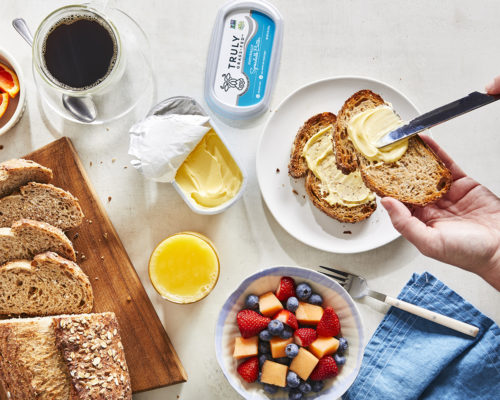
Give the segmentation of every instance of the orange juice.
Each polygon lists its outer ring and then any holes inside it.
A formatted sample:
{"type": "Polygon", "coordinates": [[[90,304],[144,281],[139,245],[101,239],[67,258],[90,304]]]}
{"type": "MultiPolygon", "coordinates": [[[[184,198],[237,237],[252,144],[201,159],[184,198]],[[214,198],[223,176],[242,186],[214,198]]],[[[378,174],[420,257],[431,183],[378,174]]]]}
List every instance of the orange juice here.
{"type": "Polygon", "coordinates": [[[214,287],[218,279],[220,266],[217,253],[213,245],[208,238],[200,234],[192,232],[182,232],[171,236],[162,241],[154,250],[149,260],[149,273],[150,279],[157,292],[167,300],[177,303],[192,303],[200,300],[207,296],[214,287]]]}

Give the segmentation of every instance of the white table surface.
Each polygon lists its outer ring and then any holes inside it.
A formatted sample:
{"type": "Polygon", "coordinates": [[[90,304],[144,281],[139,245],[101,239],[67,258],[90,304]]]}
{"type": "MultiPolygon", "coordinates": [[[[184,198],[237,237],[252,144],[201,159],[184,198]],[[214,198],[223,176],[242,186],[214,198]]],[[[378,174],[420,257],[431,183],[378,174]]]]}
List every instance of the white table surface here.
{"type": "MultiPolygon", "coordinates": [[[[0,139],[0,160],[21,156],[64,135],[71,138],[103,203],[187,371],[187,383],[135,395],[136,400],[238,398],[218,368],[214,352],[214,326],[219,310],[229,293],[248,275],[260,268],[277,264],[315,267],[320,264],[340,266],[367,277],[372,288],[396,296],[413,272],[430,271],[498,323],[500,319],[500,294],[475,275],[422,256],[412,245],[402,238],[373,251],[349,255],[330,254],[307,247],[290,236],[279,226],[263,203],[255,173],[255,156],[257,143],[265,122],[279,102],[293,90],[314,80],[340,75],[362,75],[382,80],[402,91],[424,112],[484,87],[500,70],[500,54],[498,50],[500,3],[492,0],[479,3],[467,1],[378,1],[346,0],[326,1],[272,0],[284,17],[285,27],[281,65],[269,113],[251,121],[228,124],[218,120],[232,149],[241,159],[249,177],[246,194],[235,206],[218,216],[199,216],[190,211],[170,185],[145,181],[129,164],[127,130],[140,115],[131,114],[121,120],[97,128],[62,122],[42,114],[31,72],[31,51],[10,25],[12,18],[23,16],[34,29],[50,11],[70,1],[2,0],[0,4],[0,45],[13,54],[21,64],[27,83],[27,109],[20,123],[0,139]],[[213,240],[221,256],[221,276],[215,289],[205,300],[193,305],[173,305],[161,299],[150,284],[147,273],[148,258],[155,245],[166,236],[182,230],[200,231],[213,240]]],[[[204,0],[136,1],[128,0],[115,3],[140,23],[151,40],[158,100],[177,95],[193,96],[202,102],[205,64],[210,35],[217,10],[224,0],[204,0]]],[[[500,104],[494,104],[434,129],[434,137],[469,175],[499,194],[498,154],[500,149],[500,104]]],[[[387,309],[372,299],[358,302],[364,320],[367,339],[371,336],[387,309]]]]}

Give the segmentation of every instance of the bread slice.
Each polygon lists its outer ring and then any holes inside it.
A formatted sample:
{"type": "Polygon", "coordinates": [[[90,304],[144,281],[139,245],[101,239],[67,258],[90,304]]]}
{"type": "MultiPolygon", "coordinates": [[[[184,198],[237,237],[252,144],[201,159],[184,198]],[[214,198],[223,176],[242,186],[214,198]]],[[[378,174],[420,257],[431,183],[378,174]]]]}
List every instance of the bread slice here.
{"type": "Polygon", "coordinates": [[[371,161],[367,159],[355,149],[349,138],[347,130],[350,119],[355,115],[366,110],[385,104],[384,100],[378,95],[368,90],[361,90],[349,98],[344,104],[338,115],[334,136],[337,167],[346,174],[358,168],[366,185],[378,195],[382,197],[389,196],[397,199],[408,205],[423,206],[435,201],[441,197],[449,190],[452,180],[451,174],[444,164],[436,155],[422,140],[417,134],[409,139],[407,152],[396,162],[388,163],[371,161]]]}
{"type": "Polygon", "coordinates": [[[26,219],[22,219],[13,223],[12,228],[0,228],[0,265],[8,261],[19,259],[30,259],[37,254],[49,251],[54,252],[70,260],[76,261],[76,256],[72,244],[63,231],[44,222],[36,221],[26,219]]]}
{"type": "Polygon", "coordinates": [[[19,159],[13,159],[0,163],[0,197],[2,197],[12,193],[13,191],[29,182],[35,182],[46,183],[50,182],[53,177],[52,171],[49,169],[31,160],[19,159]]]}
{"type": "Polygon", "coordinates": [[[8,262],[0,266],[0,315],[28,315],[32,316],[83,313],[90,312],[93,307],[93,291],[88,278],[78,265],[52,252],[46,252],[35,256],[33,260],[18,260],[8,262]]]}
{"type": "Polygon", "coordinates": [[[0,198],[0,227],[10,227],[15,221],[25,218],[45,222],[61,229],[65,231],[79,226],[83,219],[83,213],[77,199],[68,192],[49,184],[31,182],[26,185],[19,188],[19,191],[8,196],[0,198]]]}
{"type": "Polygon", "coordinates": [[[91,400],[132,400],[130,379],[120,336],[118,322],[114,313],[107,312],[96,314],[64,315],[52,317],[0,320],[0,378],[9,398],[17,400],[91,400]]]}
{"type": "Polygon", "coordinates": [[[303,154],[304,147],[309,139],[317,133],[330,126],[335,126],[336,122],[336,116],[328,111],[309,118],[299,130],[295,138],[288,167],[290,176],[295,178],[306,177],[305,184],[306,191],[311,201],[316,207],[329,216],[339,221],[353,223],[361,221],[369,217],[376,210],[376,201],[374,200],[368,203],[350,207],[339,204],[331,205],[325,199],[328,193],[324,193],[321,189],[321,182],[309,169],[303,154]]]}

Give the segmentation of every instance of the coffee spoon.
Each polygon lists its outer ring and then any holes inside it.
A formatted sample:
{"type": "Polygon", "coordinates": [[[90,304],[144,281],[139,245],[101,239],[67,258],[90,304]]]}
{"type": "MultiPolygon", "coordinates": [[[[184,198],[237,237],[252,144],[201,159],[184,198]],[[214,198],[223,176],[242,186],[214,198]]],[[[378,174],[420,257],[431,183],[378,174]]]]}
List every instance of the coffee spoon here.
{"type": "MultiPolygon", "coordinates": [[[[97,111],[94,103],[90,97],[76,97],[63,94],[62,97],[62,102],[67,111],[68,111],[77,119],[82,122],[87,123],[93,122],[97,116],[97,111]]],[[[14,28],[25,40],[31,47],[33,44],[33,37],[26,22],[23,18],[16,18],[11,22],[14,28]]]]}

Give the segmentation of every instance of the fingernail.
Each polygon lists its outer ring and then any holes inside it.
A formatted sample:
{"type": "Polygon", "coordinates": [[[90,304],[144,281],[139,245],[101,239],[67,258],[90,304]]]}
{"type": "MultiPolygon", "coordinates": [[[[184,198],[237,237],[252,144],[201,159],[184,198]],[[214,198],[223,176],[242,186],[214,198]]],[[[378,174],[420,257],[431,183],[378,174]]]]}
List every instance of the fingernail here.
{"type": "Polygon", "coordinates": [[[485,88],[486,92],[489,92],[493,90],[494,88],[494,82],[489,83],[488,86],[487,84],[485,88]]]}

